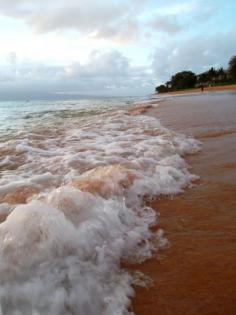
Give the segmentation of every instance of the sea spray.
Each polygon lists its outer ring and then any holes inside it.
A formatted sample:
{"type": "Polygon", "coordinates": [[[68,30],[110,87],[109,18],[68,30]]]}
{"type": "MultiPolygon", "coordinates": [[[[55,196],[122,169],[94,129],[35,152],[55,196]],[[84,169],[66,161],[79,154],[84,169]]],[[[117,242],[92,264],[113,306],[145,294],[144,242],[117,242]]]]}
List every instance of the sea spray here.
{"type": "Polygon", "coordinates": [[[42,126],[32,123],[31,129],[22,129],[16,138],[4,142],[5,153],[0,182],[0,199],[2,203],[0,210],[0,277],[1,287],[0,291],[1,311],[3,315],[22,314],[58,315],[63,314],[95,315],[129,314],[127,310],[133,293],[132,284],[135,279],[121,266],[121,262],[141,262],[150,257],[154,251],[165,245],[166,241],[161,230],[153,233],[149,228],[156,224],[156,211],[144,205],[143,198],[180,192],[197,177],[189,173],[187,165],[183,158],[184,155],[196,152],[199,148],[198,142],[164,128],[157,119],[141,115],[134,116],[124,109],[85,117],[75,117],[71,114],[68,119],[55,115],[54,120],[45,121],[42,133],[42,126]],[[18,152],[17,160],[12,152],[18,152]]]}

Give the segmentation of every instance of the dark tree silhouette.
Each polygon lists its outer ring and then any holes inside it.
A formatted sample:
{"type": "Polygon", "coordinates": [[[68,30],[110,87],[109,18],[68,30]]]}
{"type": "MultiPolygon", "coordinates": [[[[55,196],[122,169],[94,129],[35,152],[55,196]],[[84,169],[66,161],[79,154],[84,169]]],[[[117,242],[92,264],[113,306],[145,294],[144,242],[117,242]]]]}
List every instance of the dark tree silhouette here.
{"type": "Polygon", "coordinates": [[[156,87],[156,92],[159,93],[163,93],[168,92],[168,88],[164,85],[161,85],[156,87]]]}
{"type": "Polygon", "coordinates": [[[236,78],[236,56],[234,56],[230,59],[229,64],[229,66],[228,71],[230,76],[234,81],[236,78]]]}
{"type": "Polygon", "coordinates": [[[204,72],[197,75],[190,71],[183,71],[176,74],[172,76],[171,80],[166,82],[166,83],[156,87],[156,92],[161,93],[191,88],[209,86],[223,84],[227,84],[235,82],[236,78],[236,55],[231,58],[229,62],[229,66],[227,70],[224,70],[222,67],[216,70],[213,66],[207,71],[204,72]]]}
{"type": "Polygon", "coordinates": [[[193,72],[189,71],[185,71],[175,74],[171,79],[171,85],[173,89],[178,90],[190,88],[193,88],[195,85],[197,80],[196,76],[193,72]]]}

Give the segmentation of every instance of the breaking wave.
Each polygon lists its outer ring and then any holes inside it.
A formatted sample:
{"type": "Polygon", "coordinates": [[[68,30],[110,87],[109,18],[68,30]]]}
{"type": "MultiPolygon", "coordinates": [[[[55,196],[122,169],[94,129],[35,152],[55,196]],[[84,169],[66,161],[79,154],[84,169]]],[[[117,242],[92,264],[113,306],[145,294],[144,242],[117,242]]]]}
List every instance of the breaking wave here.
{"type": "MultiPolygon", "coordinates": [[[[32,117],[32,124],[20,130],[10,139],[5,140],[0,146],[0,168],[1,172],[0,187],[0,299],[1,305],[0,314],[8,315],[17,314],[63,315],[67,314],[92,315],[102,314],[106,315],[131,314],[128,310],[130,299],[134,293],[132,288],[133,276],[122,267],[122,263],[141,262],[151,257],[152,253],[167,244],[162,231],[154,232],[149,228],[156,224],[157,214],[153,209],[145,205],[144,198],[151,198],[163,194],[175,194],[180,192],[196,178],[189,171],[183,155],[194,153],[199,149],[199,142],[164,128],[156,118],[141,115],[145,110],[141,109],[128,110],[120,109],[88,115],[51,115],[49,120],[32,117]]],[[[27,121],[31,119],[28,114],[27,121]]]]}

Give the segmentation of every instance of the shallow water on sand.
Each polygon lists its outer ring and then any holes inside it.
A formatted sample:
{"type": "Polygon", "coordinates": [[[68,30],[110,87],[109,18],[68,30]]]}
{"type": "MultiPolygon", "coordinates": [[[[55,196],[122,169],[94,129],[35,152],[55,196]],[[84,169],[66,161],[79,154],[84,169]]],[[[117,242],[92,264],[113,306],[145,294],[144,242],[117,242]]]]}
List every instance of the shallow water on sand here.
{"type": "Polygon", "coordinates": [[[172,129],[199,138],[202,143],[202,150],[197,154],[187,159],[194,173],[201,176],[195,186],[189,189],[184,193],[172,198],[160,198],[150,205],[160,212],[159,226],[163,228],[170,243],[170,247],[153,259],[136,268],[153,278],[154,283],[150,290],[138,289],[134,305],[135,314],[192,315],[198,314],[205,315],[211,314],[218,315],[236,315],[236,274],[235,270],[236,260],[236,159],[236,130],[236,93],[227,92],[192,96],[179,97],[163,103],[156,109],[151,109],[150,115],[159,118],[162,123],[172,129]]]}
{"type": "Polygon", "coordinates": [[[166,241],[161,230],[152,231],[151,227],[156,224],[157,213],[150,207],[146,206],[142,200],[163,194],[175,194],[181,192],[197,178],[189,172],[188,167],[183,158],[187,154],[198,152],[200,146],[200,142],[176,133],[162,126],[156,118],[142,115],[143,109],[131,106],[132,99],[89,99],[76,101],[54,102],[1,103],[0,186],[0,301],[2,314],[48,314],[52,315],[67,314],[93,315],[104,314],[128,314],[127,308],[133,294],[132,283],[143,282],[139,275],[130,273],[121,267],[121,263],[140,262],[151,257],[152,253],[165,245],[166,241]]]}

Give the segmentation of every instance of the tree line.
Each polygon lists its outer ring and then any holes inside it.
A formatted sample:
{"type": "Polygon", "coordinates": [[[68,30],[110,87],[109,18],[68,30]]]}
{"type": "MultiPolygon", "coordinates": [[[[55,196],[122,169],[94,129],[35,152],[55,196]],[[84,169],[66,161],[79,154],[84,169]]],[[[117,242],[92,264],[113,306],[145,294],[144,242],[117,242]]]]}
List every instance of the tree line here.
{"type": "Polygon", "coordinates": [[[213,67],[209,69],[209,70],[199,74],[196,74],[191,71],[185,71],[179,72],[172,76],[170,81],[168,81],[164,84],[160,85],[156,87],[156,93],[162,93],[181,90],[193,88],[202,88],[206,86],[212,86],[236,83],[236,55],[230,59],[227,70],[222,68],[216,69],[213,67]]]}

